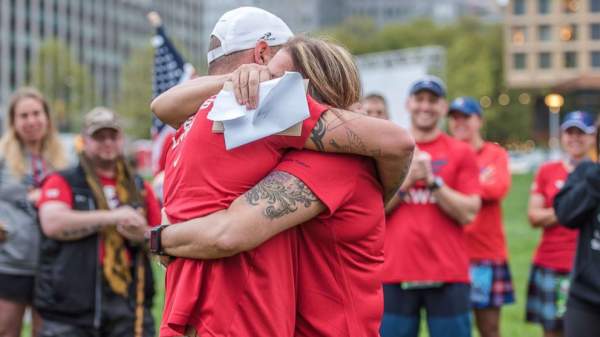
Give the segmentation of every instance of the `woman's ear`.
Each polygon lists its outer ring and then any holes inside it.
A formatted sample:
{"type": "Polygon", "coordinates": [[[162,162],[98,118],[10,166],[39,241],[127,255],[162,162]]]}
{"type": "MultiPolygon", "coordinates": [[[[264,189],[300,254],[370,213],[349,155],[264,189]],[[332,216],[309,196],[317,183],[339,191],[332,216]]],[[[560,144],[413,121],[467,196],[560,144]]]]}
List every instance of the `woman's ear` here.
{"type": "Polygon", "coordinates": [[[258,41],[254,49],[254,62],[261,65],[266,65],[270,60],[272,56],[270,47],[265,40],[261,40],[259,41],[258,41]]]}

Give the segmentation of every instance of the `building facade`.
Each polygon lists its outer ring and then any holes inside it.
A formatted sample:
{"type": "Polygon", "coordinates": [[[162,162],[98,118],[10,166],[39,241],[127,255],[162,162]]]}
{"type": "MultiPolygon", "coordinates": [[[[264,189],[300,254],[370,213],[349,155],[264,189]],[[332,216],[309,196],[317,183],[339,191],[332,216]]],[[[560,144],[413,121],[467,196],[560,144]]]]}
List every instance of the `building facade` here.
{"type": "Polygon", "coordinates": [[[504,34],[505,42],[505,66],[507,83],[510,87],[521,88],[551,88],[582,77],[600,77],[600,0],[513,0],[505,8],[504,34]]]}
{"type": "Polygon", "coordinates": [[[0,106],[4,105],[13,90],[32,81],[32,64],[37,56],[40,47],[47,39],[56,39],[68,47],[76,60],[87,68],[93,77],[96,90],[94,104],[102,104],[110,106],[115,102],[119,89],[120,70],[134,48],[148,47],[153,31],[145,15],[150,11],[155,9],[160,13],[170,34],[185,46],[185,50],[190,54],[204,54],[204,41],[196,34],[202,27],[201,3],[194,0],[161,1],[157,0],[0,0],[0,106]]]}

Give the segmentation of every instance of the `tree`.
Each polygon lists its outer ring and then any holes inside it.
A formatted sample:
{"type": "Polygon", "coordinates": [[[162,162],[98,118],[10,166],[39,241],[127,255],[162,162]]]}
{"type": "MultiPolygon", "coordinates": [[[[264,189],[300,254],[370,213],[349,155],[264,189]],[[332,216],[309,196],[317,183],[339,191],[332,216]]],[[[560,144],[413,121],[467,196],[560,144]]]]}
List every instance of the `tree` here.
{"type": "Polygon", "coordinates": [[[328,35],[345,46],[355,55],[383,51],[431,45],[438,45],[446,48],[447,57],[445,78],[450,99],[459,96],[472,96],[479,99],[485,96],[491,98],[492,105],[485,108],[486,130],[487,136],[496,141],[503,143],[511,141],[522,141],[530,139],[532,132],[531,103],[526,105],[519,103],[517,97],[523,92],[509,91],[504,87],[503,68],[502,26],[498,24],[486,24],[474,18],[465,17],[449,25],[437,25],[428,19],[419,19],[406,23],[390,24],[378,29],[371,20],[363,18],[351,18],[336,27],[323,31],[320,35],[328,35]],[[511,98],[509,104],[504,106],[497,103],[496,97],[507,92],[511,98]]]}
{"type": "Polygon", "coordinates": [[[78,62],[67,45],[58,39],[47,39],[40,46],[32,67],[32,84],[40,90],[46,96],[55,115],[59,129],[63,131],[78,131],[81,124],[81,116],[93,106],[95,96],[95,88],[93,79],[88,69],[78,62]]]}

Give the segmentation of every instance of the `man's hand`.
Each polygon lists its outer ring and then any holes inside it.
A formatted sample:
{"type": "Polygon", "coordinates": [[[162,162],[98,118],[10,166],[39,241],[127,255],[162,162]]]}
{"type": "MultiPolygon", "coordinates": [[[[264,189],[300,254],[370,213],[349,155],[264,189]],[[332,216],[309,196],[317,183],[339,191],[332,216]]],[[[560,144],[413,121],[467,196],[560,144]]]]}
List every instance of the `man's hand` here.
{"type": "Polygon", "coordinates": [[[252,64],[244,64],[230,74],[230,78],[233,84],[234,93],[239,104],[244,105],[249,109],[257,109],[259,97],[258,92],[260,83],[271,79],[272,77],[268,67],[264,65],[252,64]]]}
{"type": "Polygon", "coordinates": [[[417,181],[423,180],[428,184],[432,182],[434,178],[432,169],[431,164],[431,156],[427,152],[421,151],[416,151],[410,169],[407,179],[410,183],[410,187],[417,181]]]}
{"type": "Polygon", "coordinates": [[[34,205],[37,205],[41,195],[41,191],[39,188],[35,188],[28,191],[27,196],[28,201],[34,205]]]}
{"type": "Polygon", "coordinates": [[[121,206],[113,211],[112,217],[114,217],[117,231],[127,239],[136,242],[143,241],[145,232],[148,226],[146,220],[141,213],[129,206],[121,206]]]}

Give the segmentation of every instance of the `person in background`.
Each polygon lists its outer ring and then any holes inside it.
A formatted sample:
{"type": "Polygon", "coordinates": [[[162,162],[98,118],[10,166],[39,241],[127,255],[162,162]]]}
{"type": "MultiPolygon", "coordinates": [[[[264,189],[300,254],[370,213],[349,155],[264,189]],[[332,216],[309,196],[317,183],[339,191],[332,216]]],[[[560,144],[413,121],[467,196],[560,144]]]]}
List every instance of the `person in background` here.
{"type": "Polygon", "coordinates": [[[161,222],[158,203],[150,186],[132,172],[123,157],[124,136],[115,113],[105,108],[97,107],[85,115],[83,133],[83,149],[78,165],[51,175],[44,181],[39,202],[39,213],[42,232],[40,263],[35,283],[35,305],[43,319],[40,336],[147,336],[154,336],[154,324],[151,312],[154,290],[152,272],[143,244],[145,231],[161,222]]]}
{"type": "Polygon", "coordinates": [[[500,307],[514,302],[514,293],[511,275],[507,260],[508,256],[507,251],[506,237],[503,226],[501,202],[509,191],[511,180],[508,164],[508,153],[502,147],[495,143],[485,141],[482,136],[481,129],[483,125],[482,110],[478,102],[470,97],[460,97],[452,101],[449,110],[449,130],[454,137],[471,145],[476,152],[481,192],[482,206],[474,221],[465,228],[468,252],[470,261],[471,289],[471,304],[474,310],[475,321],[481,337],[500,337],[500,307]]]}
{"type": "Polygon", "coordinates": [[[561,127],[561,144],[565,153],[564,159],[548,162],[542,165],[536,175],[531,190],[528,211],[529,223],[535,228],[539,228],[543,230],[541,241],[536,250],[531,269],[528,287],[526,312],[526,321],[541,324],[545,337],[552,337],[563,336],[563,318],[566,308],[566,301],[569,284],[569,275],[572,269],[578,234],[577,230],[560,226],[554,210],[552,206],[554,198],[563,186],[569,173],[581,162],[589,160],[588,155],[593,146],[593,120],[588,113],[579,111],[567,113],[561,127]]]}
{"type": "MultiPolygon", "coordinates": [[[[564,318],[566,337],[591,337],[600,336],[600,164],[587,161],[581,163],[570,175],[565,185],[555,198],[554,207],[557,218],[562,225],[580,230],[574,267],[572,273],[566,313],[564,318]]],[[[600,145],[596,128],[596,154],[598,159],[600,152],[600,145]]],[[[588,133],[594,131],[586,126],[590,124],[588,120],[585,124],[588,133]]]]}
{"type": "Polygon", "coordinates": [[[386,223],[385,256],[382,276],[384,285],[384,316],[381,327],[381,336],[386,337],[415,337],[419,335],[421,309],[425,308],[430,337],[471,337],[469,264],[463,227],[473,221],[480,208],[479,172],[474,151],[469,145],[452,138],[441,131],[439,123],[446,113],[445,86],[438,77],[427,76],[414,83],[406,104],[411,118],[411,132],[416,142],[417,149],[407,177],[401,187],[386,208],[391,213],[386,223]]]}
{"type": "MultiPolygon", "coordinates": [[[[8,125],[6,131],[0,141],[0,337],[17,337],[21,335],[22,321],[26,308],[32,305],[35,273],[38,265],[39,239],[38,221],[34,206],[39,196],[39,187],[44,176],[53,170],[62,168],[68,163],[57,133],[54,127],[47,101],[36,89],[24,87],[18,90],[13,94],[8,107],[8,125]]],[[[36,337],[41,321],[37,312],[33,311],[32,335],[36,337]]]]}
{"type": "Polygon", "coordinates": [[[368,116],[384,119],[389,119],[388,107],[385,98],[381,95],[373,93],[364,97],[362,101],[361,100],[362,109],[368,116]]]}

